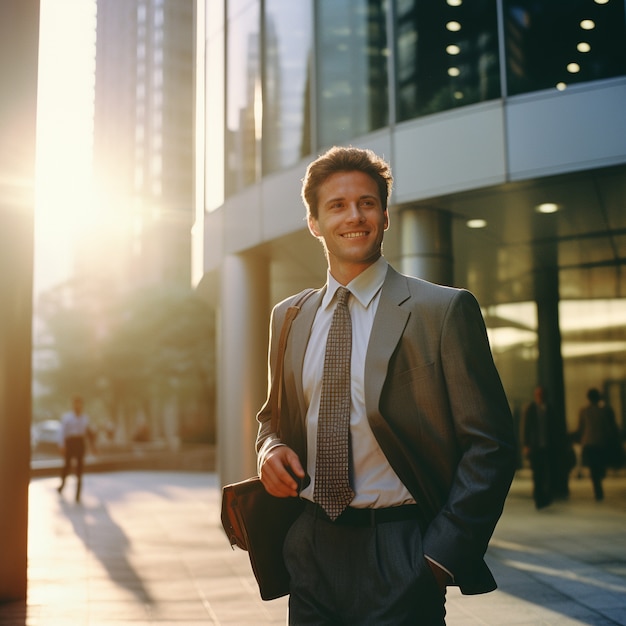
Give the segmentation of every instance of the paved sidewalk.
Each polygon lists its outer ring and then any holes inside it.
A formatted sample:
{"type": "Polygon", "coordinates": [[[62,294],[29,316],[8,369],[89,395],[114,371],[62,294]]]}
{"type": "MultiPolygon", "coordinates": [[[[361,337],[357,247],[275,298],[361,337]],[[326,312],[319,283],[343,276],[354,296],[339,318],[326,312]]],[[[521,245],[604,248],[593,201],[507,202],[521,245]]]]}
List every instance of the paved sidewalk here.
{"type": "MultiPolygon", "coordinates": [[[[70,477],[63,497],[56,492],[58,478],[34,478],[30,487],[29,589],[27,606],[0,605],[0,626],[51,626],[242,625],[285,624],[286,598],[264,603],[259,597],[245,552],[231,550],[219,523],[220,492],[216,475],[208,472],[127,471],[85,475],[82,505],[72,502],[73,481],[70,477]]],[[[593,501],[589,479],[571,480],[571,499],[536,512],[531,499],[529,475],[519,472],[487,555],[500,587],[495,593],[478,596],[461,596],[455,588],[448,591],[448,626],[626,625],[626,476],[612,476],[606,480],[606,500],[600,504],[593,501]]]]}

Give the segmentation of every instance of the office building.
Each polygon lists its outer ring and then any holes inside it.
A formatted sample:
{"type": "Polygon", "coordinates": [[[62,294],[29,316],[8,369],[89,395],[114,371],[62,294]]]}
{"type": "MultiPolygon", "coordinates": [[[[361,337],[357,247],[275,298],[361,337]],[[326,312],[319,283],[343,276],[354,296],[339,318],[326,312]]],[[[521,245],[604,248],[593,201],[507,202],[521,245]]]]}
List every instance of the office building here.
{"type": "Polygon", "coordinates": [[[204,114],[198,117],[197,173],[205,183],[197,187],[193,273],[199,289],[219,311],[220,378],[218,385],[223,479],[239,478],[254,471],[254,416],[264,399],[268,317],[273,303],[307,286],[323,285],[326,265],[318,242],[308,233],[298,192],[308,162],[334,143],[371,148],[391,161],[395,179],[384,255],[400,270],[437,282],[471,289],[482,305],[495,359],[514,413],[518,418],[536,383],[545,386],[569,429],[573,429],[588,386],[601,387],[624,427],[626,400],[626,31],[624,0],[299,0],[199,0],[198,103],[204,114]]]}

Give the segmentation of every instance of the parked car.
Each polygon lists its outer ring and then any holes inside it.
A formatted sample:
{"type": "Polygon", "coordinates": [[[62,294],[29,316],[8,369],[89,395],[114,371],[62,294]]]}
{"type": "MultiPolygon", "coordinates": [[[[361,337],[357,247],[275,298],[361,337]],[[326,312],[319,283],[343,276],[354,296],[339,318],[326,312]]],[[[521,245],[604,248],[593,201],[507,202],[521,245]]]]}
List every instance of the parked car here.
{"type": "Polygon", "coordinates": [[[61,422],[58,420],[51,419],[33,424],[32,431],[32,450],[38,452],[55,453],[59,453],[59,440],[61,429],[61,422]]]}

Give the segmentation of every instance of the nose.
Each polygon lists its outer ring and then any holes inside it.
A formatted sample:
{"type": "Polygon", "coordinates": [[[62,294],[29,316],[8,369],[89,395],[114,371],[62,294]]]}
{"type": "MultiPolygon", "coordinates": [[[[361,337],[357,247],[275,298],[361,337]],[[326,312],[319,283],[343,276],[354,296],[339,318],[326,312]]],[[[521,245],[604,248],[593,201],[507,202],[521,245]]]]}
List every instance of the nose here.
{"type": "Polygon", "coordinates": [[[356,222],[361,222],[365,219],[362,211],[357,201],[349,204],[349,211],[348,220],[356,222]]]}

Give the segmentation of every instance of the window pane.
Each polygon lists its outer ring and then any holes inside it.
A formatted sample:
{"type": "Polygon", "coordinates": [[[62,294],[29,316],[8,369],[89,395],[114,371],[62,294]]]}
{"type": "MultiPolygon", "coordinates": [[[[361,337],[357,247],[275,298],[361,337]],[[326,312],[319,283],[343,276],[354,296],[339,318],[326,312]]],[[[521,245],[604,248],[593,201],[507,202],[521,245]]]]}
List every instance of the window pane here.
{"type": "Polygon", "coordinates": [[[206,8],[206,48],[205,87],[205,191],[205,207],[207,211],[212,211],[224,203],[224,179],[225,131],[224,124],[225,114],[224,107],[225,99],[224,95],[225,85],[224,66],[225,19],[223,2],[208,2],[206,8]]]}
{"type": "Polygon", "coordinates": [[[469,1],[449,0],[435,3],[430,0],[397,0],[396,10],[397,106],[397,116],[399,121],[478,102],[497,98],[501,96],[497,28],[496,0],[473,0],[469,1]]]}
{"type": "Polygon", "coordinates": [[[230,0],[228,4],[227,39],[227,79],[226,134],[225,140],[226,150],[226,196],[231,195],[258,180],[260,173],[260,162],[257,151],[257,143],[260,139],[261,131],[260,36],[260,13],[258,1],[230,0]]]}
{"type": "Polygon", "coordinates": [[[508,93],[512,95],[544,89],[557,88],[561,90],[572,84],[626,74],[626,46],[624,0],[545,0],[541,3],[534,0],[504,0],[508,93]]]}
{"type": "Polygon", "coordinates": [[[311,7],[309,2],[301,0],[265,0],[265,59],[263,137],[263,172],[269,173],[292,165],[311,152],[309,87],[312,38],[311,7]]]}
{"type": "Polygon", "coordinates": [[[352,138],[382,127],[388,124],[388,78],[387,61],[388,57],[385,16],[387,3],[382,0],[320,0],[315,4],[318,11],[317,43],[318,81],[317,106],[318,139],[321,147],[348,141],[352,138]]]}

